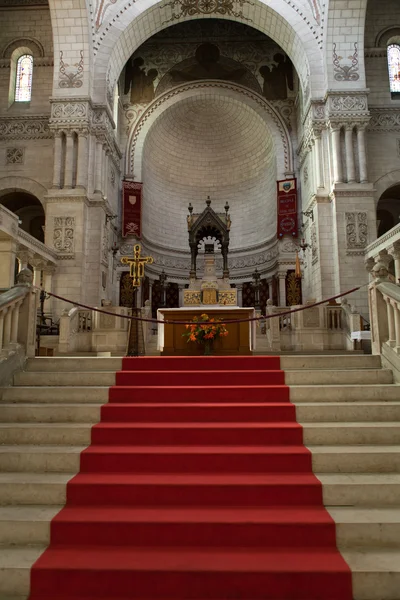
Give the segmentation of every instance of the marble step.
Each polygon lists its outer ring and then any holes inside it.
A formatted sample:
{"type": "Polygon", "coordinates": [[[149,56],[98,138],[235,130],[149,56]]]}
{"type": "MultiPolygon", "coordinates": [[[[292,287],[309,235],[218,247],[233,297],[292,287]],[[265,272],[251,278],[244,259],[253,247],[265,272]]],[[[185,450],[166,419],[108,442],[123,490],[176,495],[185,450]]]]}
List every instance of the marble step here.
{"type": "Polygon", "coordinates": [[[381,445],[373,446],[368,445],[362,446],[341,445],[331,446],[318,446],[314,445],[308,447],[312,453],[313,473],[400,473],[400,446],[381,445]]]}
{"type": "MultiPolygon", "coordinates": [[[[312,453],[313,472],[322,473],[400,473],[400,446],[317,446],[309,446],[312,453]]],[[[46,445],[42,446],[32,445],[3,445],[0,451],[0,471],[11,472],[41,472],[45,471],[56,472],[78,472],[80,467],[80,453],[87,446],[46,445]]],[[[218,448],[218,452],[225,453],[223,446],[218,448]]],[[[229,454],[229,447],[225,451],[229,454]]]]}
{"type": "Polygon", "coordinates": [[[52,445],[89,445],[91,442],[91,433],[92,425],[89,423],[38,423],[34,424],[30,423],[20,423],[16,424],[8,423],[0,423],[0,444],[9,445],[19,444],[52,445]]]}
{"type": "Polygon", "coordinates": [[[322,473],[316,472],[316,475],[323,485],[323,493],[324,505],[332,507],[352,507],[356,506],[371,507],[396,507],[400,506],[400,473],[322,473]]]}
{"type": "MultiPolygon", "coordinates": [[[[357,400],[364,401],[400,401],[400,385],[333,385],[317,386],[303,385],[290,387],[290,401],[295,402],[338,402],[342,401],[349,402],[357,400]]],[[[2,402],[55,402],[104,403],[108,401],[109,389],[105,387],[89,386],[63,386],[57,387],[22,386],[18,387],[1,388],[1,393],[2,402]]],[[[188,392],[188,401],[190,401],[190,392],[188,392]]]]}
{"type": "Polygon", "coordinates": [[[4,472],[0,474],[0,506],[19,505],[64,505],[66,501],[66,484],[76,473],[60,473],[40,472],[36,473],[12,472],[8,473],[4,472]]]}
{"type": "MultiPolygon", "coordinates": [[[[371,422],[357,422],[349,423],[345,422],[329,423],[303,423],[303,440],[306,445],[329,445],[333,444],[350,445],[393,445],[400,444],[400,421],[398,422],[377,423],[371,422]]],[[[0,430],[0,440],[1,438],[1,428],[0,430]]]]}
{"type": "Polygon", "coordinates": [[[0,403],[0,422],[9,424],[16,423],[94,423],[100,422],[101,404],[54,404],[22,403],[6,404],[0,403]]]}
{"type": "Polygon", "coordinates": [[[12,387],[0,389],[1,398],[3,402],[16,402],[49,403],[65,402],[69,404],[74,402],[81,403],[95,403],[95,404],[108,402],[109,392],[109,387],[98,387],[72,386],[56,387],[22,386],[20,387],[12,387]]]}
{"type": "Polygon", "coordinates": [[[369,402],[357,401],[352,402],[332,402],[328,403],[314,402],[302,402],[296,405],[296,417],[299,422],[303,424],[313,422],[378,422],[400,421],[400,402],[390,401],[386,402],[372,401],[369,402]]]}
{"type": "MultiPolygon", "coordinates": [[[[380,444],[391,445],[400,444],[400,422],[374,423],[352,423],[341,422],[337,423],[303,423],[303,440],[306,445],[376,445],[380,444]]],[[[0,444],[5,445],[31,444],[40,445],[89,445],[91,441],[91,430],[94,423],[41,423],[23,422],[21,423],[0,423],[0,444]]]]}
{"type": "MultiPolygon", "coordinates": [[[[342,554],[352,570],[354,600],[395,600],[399,598],[400,582],[400,552],[392,549],[371,547],[363,549],[343,549],[342,554]]],[[[45,546],[35,546],[33,547],[10,547],[0,548],[0,598],[7,595],[14,598],[18,596],[23,597],[29,595],[30,573],[31,567],[43,551],[45,546]]]]}
{"type": "MultiPolygon", "coordinates": [[[[287,369],[377,369],[381,368],[381,363],[380,356],[347,353],[342,355],[299,355],[281,356],[281,369],[287,369]]],[[[26,371],[35,371],[64,372],[97,371],[117,371],[122,369],[122,358],[116,357],[59,357],[36,357],[27,361],[26,371]]]]}
{"type": "Polygon", "coordinates": [[[110,371],[114,372],[122,369],[122,358],[118,357],[81,357],[62,356],[58,357],[37,357],[27,360],[26,367],[26,371],[65,372],[98,371],[96,372],[110,371]]]}
{"type": "Polygon", "coordinates": [[[349,565],[352,572],[353,588],[354,600],[398,600],[400,597],[400,550],[371,547],[373,548],[351,549],[341,549],[342,554],[349,565]]]}
{"type": "Polygon", "coordinates": [[[377,401],[389,401],[400,402],[400,385],[342,385],[338,384],[336,385],[312,386],[306,385],[290,387],[290,400],[295,403],[308,402],[328,402],[377,401]]]}
{"type": "MultiPolygon", "coordinates": [[[[400,538],[400,512],[398,507],[389,508],[341,507],[326,507],[336,523],[337,541],[340,548],[363,547],[380,547],[393,548],[397,546],[400,538]]],[[[18,506],[0,506],[0,546],[47,545],[50,540],[50,522],[61,509],[61,505],[22,505],[18,506]]]]}
{"type": "MultiPolygon", "coordinates": [[[[370,507],[382,507],[400,506],[400,473],[381,474],[337,473],[316,473],[323,486],[324,504],[331,507],[365,506],[370,507]]],[[[64,505],[66,500],[66,483],[75,475],[76,471],[71,473],[33,472],[0,472],[0,505],[4,506],[13,505],[64,505]]]]}
{"type": "Polygon", "coordinates": [[[8,547],[0,548],[0,598],[8,596],[14,599],[17,596],[28,597],[30,588],[30,571],[33,564],[44,551],[45,546],[34,546],[32,547],[8,547]]]}
{"type": "MultiPolygon", "coordinates": [[[[393,375],[389,369],[351,369],[345,370],[327,369],[303,370],[289,370],[285,372],[285,384],[290,385],[316,385],[345,384],[360,385],[377,384],[393,384],[393,375]]],[[[116,381],[115,372],[96,372],[92,371],[64,372],[45,372],[26,371],[17,373],[14,377],[14,386],[114,386],[116,381]]],[[[156,382],[156,378],[146,377],[150,384],[156,382]]]]}
{"type": "Polygon", "coordinates": [[[328,507],[327,508],[336,524],[337,543],[341,549],[355,547],[378,547],[395,548],[399,546],[400,534],[400,506],[379,508],[373,507],[328,507]]]}
{"type": "MultiPolygon", "coordinates": [[[[354,422],[375,422],[380,423],[400,421],[400,402],[355,402],[329,403],[312,402],[296,404],[296,416],[298,421],[303,424],[310,423],[354,422]]],[[[88,404],[48,403],[20,403],[0,403],[0,422],[7,423],[95,423],[100,421],[101,404],[92,403],[88,404]]]]}
{"type": "Polygon", "coordinates": [[[289,370],[285,371],[285,383],[288,385],[335,385],[339,384],[346,385],[393,384],[393,375],[391,370],[387,369],[321,369],[305,370],[289,370]]]}
{"type": "Polygon", "coordinates": [[[49,445],[45,446],[27,445],[2,445],[0,453],[0,471],[9,473],[14,472],[31,472],[35,473],[42,472],[56,472],[63,473],[78,472],[80,468],[80,454],[86,446],[61,446],[49,445]]]}
{"type": "Polygon", "coordinates": [[[0,546],[9,546],[40,545],[47,546],[50,541],[50,522],[61,509],[61,505],[19,505],[14,506],[0,506],[0,546]]]}

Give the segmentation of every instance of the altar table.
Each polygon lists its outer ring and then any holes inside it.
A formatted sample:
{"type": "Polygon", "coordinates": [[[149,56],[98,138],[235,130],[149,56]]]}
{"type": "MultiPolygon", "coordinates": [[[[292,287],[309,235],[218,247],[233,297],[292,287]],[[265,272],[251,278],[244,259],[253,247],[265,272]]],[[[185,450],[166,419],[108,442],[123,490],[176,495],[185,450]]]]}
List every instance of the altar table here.
{"type": "MultiPolygon", "coordinates": [[[[162,308],[157,311],[157,319],[163,321],[183,321],[190,322],[195,316],[199,317],[205,313],[211,318],[220,319],[224,322],[230,320],[255,318],[255,311],[253,307],[247,308],[212,305],[212,306],[185,307],[172,309],[162,308]]],[[[248,322],[227,323],[228,336],[217,339],[213,344],[214,348],[213,353],[217,355],[250,355],[255,348],[256,334],[256,321],[248,322]]],[[[187,342],[188,338],[181,335],[187,331],[184,324],[158,324],[158,348],[162,355],[200,355],[204,353],[204,345],[193,342],[187,342]]]]}

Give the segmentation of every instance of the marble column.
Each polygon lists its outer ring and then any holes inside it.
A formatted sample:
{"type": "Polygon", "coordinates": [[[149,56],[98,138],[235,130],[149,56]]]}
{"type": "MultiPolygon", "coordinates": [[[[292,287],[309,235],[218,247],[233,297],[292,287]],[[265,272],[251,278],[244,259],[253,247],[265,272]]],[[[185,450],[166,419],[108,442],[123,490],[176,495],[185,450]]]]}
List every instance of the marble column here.
{"type": "Polygon", "coordinates": [[[316,188],[320,188],[324,187],[322,172],[322,163],[323,165],[322,156],[322,144],[321,135],[319,132],[315,134],[314,143],[315,161],[316,183],[316,188]]]}
{"type": "Polygon", "coordinates": [[[84,130],[79,132],[78,137],[78,151],[77,174],[77,187],[83,189],[87,189],[88,181],[88,130],[84,130]]]}
{"type": "Polygon", "coordinates": [[[267,281],[268,287],[268,299],[273,300],[273,278],[269,278],[267,281]]]}
{"type": "Polygon", "coordinates": [[[105,144],[103,147],[103,159],[102,164],[103,162],[102,171],[102,186],[103,196],[107,198],[108,190],[108,183],[109,161],[109,151],[106,146],[105,144]]]}
{"type": "MultiPolygon", "coordinates": [[[[53,290],[53,277],[56,271],[56,266],[49,266],[44,267],[43,276],[43,286],[45,291],[51,293],[53,290]]],[[[53,299],[54,298],[50,297],[45,300],[44,305],[44,312],[51,315],[53,312],[53,307],[52,303],[53,299]]]]}
{"type": "Polygon", "coordinates": [[[95,188],[94,193],[101,194],[102,192],[102,175],[103,149],[103,145],[102,141],[96,140],[96,146],[95,169],[95,188]]]}
{"type": "Polygon", "coordinates": [[[360,183],[368,183],[368,177],[367,160],[366,153],[365,130],[365,126],[358,126],[357,133],[358,150],[359,160],[360,183]]]}
{"type": "Polygon", "coordinates": [[[286,271],[280,271],[279,273],[278,271],[279,285],[279,306],[283,306],[282,307],[286,306],[286,271]]]}
{"type": "Polygon", "coordinates": [[[334,183],[343,183],[343,172],[341,154],[341,145],[340,140],[341,128],[340,126],[332,127],[332,140],[333,162],[333,171],[334,183]]]}
{"type": "Polygon", "coordinates": [[[68,189],[72,188],[73,180],[73,175],[74,153],[74,139],[72,131],[66,131],[66,146],[65,169],[64,188],[68,189]]]}
{"type": "Polygon", "coordinates": [[[243,284],[238,284],[236,285],[237,291],[237,303],[239,307],[242,307],[243,305],[243,284]]]}
{"type": "Polygon", "coordinates": [[[353,145],[353,125],[346,125],[345,132],[345,148],[346,158],[347,180],[348,183],[355,183],[356,179],[355,170],[355,165],[353,145]]]}
{"type": "Polygon", "coordinates": [[[62,157],[62,140],[64,135],[64,131],[56,131],[54,134],[54,143],[53,176],[53,180],[52,187],[58,190],[61,186],[61,179],[62,157]]]}
{"type": "Polygon", "coordinates": [[[184,300],[183,296],[184,288],[184,284],[178,284],[179,298],[179,307],[182,307],[183,305],[183,300],[184,300]]]}
{"type": "Polygon", "coordinates": [[[390,253],[393,257],[394,261],[395,273],[395,279],[397,284],[400,284],[400,245],[394,244],[394,250],[390,253]]]}

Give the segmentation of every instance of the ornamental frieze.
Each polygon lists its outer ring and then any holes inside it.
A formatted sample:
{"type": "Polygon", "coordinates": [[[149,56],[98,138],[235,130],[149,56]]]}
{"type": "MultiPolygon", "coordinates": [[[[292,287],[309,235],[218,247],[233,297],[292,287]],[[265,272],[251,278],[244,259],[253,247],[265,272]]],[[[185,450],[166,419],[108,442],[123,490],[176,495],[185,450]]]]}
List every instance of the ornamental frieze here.
{"type": "Polygon", "coordinates": [[[371,119],[369,123],[368,129],[374,131],[400,131],[400,108],[395,108],[391,109],[370,109],[371,119]]]}
{"type": "Polygon", "coordinates": [[[18,117],[6,117],[0,118],[0,140],[17,140],[40,139],[48,139],[52,138],[52,133],[49,126],[49,118],[44,116],[38,116],[36,117],[26,117],[22,118],[18,117]]]}

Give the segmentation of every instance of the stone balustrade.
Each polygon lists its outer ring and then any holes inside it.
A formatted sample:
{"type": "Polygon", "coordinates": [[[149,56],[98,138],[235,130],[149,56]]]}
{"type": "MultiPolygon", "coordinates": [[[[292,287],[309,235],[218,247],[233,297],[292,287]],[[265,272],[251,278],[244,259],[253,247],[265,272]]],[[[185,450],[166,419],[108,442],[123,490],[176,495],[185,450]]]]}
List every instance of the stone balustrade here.
{"type": "Polygon", "coordinates": [[[21,368],[26,358],[35,356],[36,336],[36,327],[38,292],[32,285],[32,273],[27,268],[20,273],[17,285],[0,295],[0,385],[7,385],[14,371],[21,368]]]}

